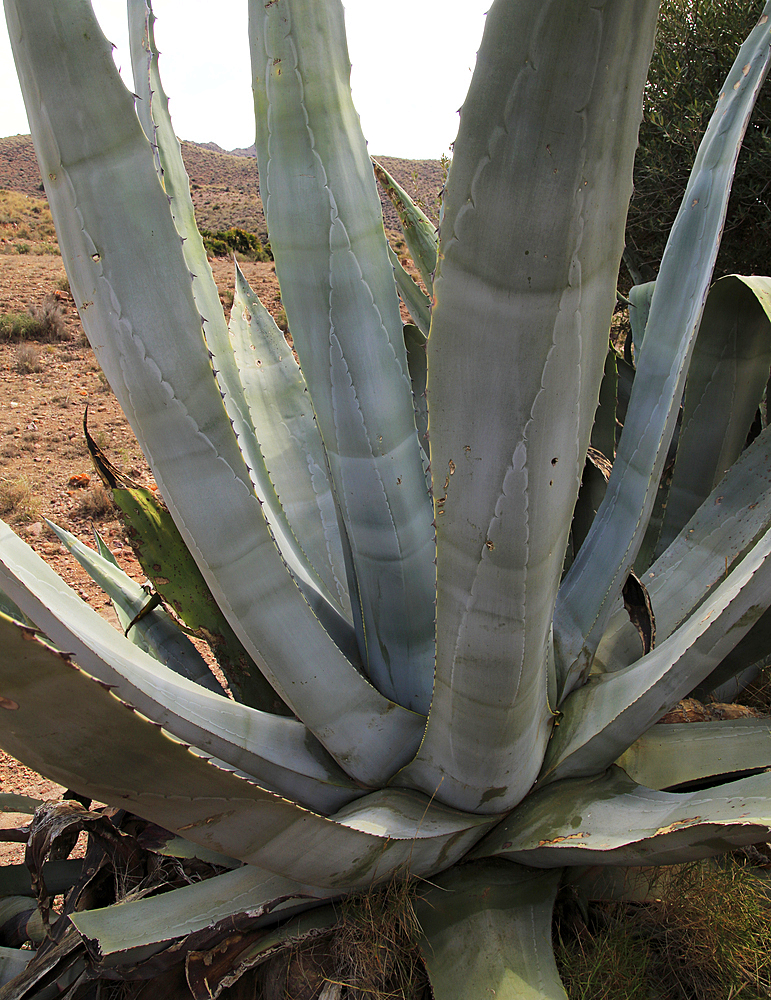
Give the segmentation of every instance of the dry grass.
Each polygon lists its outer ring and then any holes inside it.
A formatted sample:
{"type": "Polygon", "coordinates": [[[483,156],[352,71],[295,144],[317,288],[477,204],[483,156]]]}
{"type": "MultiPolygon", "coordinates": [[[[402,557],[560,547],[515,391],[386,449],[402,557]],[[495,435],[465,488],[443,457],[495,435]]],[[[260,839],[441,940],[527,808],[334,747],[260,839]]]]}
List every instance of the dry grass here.
{"type": "Polygon", "coordinates": [[[43,368],[39,349],[32,344],[27,342],[21,342],[16,350],[15,363],[16,372],[22,375],[41,372],[43,368]]]}
{"type": "Polygon", "coordinates": [[[331,942],[337,981],[348,987],[349,996],[360,996],[380,1000],[414,1000],[429,995],[427,978],[418,950],[420,927],[415,911],[416,880],[407,878],[398,878],[362,896],[355,897],[343,904],[341,923],[331,942]]]}
{"type": "Polygon", "coordinates": [[[23,477],[16,478],[0,478],[0,517],[14,524],[30,522],[38,519],[37,505],[33,490],[27,479],[23,477]]]}
{"type": "Polygon", "coordinates": [[[113,517],[115,512],[112,498],[109,492],[101,483],[97,482],[84,492],[79,502],[72,513],[75,518],[86,518],[97,521],[113,517]]]}
{"type": "Polygon", "coordinates": [[[771,901],[768,889],[751,867],[726,857],[718,863],[707,861],[677,867],[663,880],[662,898],[650,903],[600,904],[589,908],[588,919],[570,927],[558,918],[555,936],[557,960],[570,1000],[635,1000],[639,998],[682,998],[692,1000],[755,1000],[771,996],[771,901]]]}
{"type": "Polygon", "coordinates": [[[14,191],[0,189],[0,242],[3,252],[30,253],[28,252],[59,253],[54,226],[50,210],[45,200],[14,191]],[[34,248],[29,245],[34,244],[34,248]]]}

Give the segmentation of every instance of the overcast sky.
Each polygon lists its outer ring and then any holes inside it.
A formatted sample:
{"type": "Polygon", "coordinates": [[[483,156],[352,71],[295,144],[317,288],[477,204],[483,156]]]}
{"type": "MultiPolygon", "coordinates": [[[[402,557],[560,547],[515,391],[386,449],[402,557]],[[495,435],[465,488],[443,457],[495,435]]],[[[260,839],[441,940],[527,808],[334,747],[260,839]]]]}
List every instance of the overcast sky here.
{"type": "MultiPolygon", "coordinates": [[[[385,5],[373,0],[345,0],[354,99],[371,153],[412,158],[437,158],[446,153],[457,132],[457,111],[467,91],[484,24],[484,13],[493,0],[391,0],[385,5]]],[[[161,71],[177,134],[184,139],[215,142],[226,149],[249,146],[254,139],[245,0],[154,0],[157,42],[161,53],[161,71]]],[[[0,137],[29,132],[4,23],[0,17],[0,137]]],[[[116,61],[130,73],[125,26],[125,0],[92,0],[105,35],[117,46],[116,61]]]]}

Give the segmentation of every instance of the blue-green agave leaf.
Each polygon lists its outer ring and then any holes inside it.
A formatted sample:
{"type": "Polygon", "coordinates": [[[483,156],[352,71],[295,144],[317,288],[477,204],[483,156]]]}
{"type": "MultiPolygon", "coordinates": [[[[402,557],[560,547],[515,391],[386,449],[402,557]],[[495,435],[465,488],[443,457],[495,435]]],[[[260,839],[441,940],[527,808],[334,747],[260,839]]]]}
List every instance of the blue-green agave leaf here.
{"type": "Polygon", "coordinates": [[[431,886],[417,902],[416,911],[422,927],[421,952],[427,968],[435,1000],[454,1000],[459,997],[494,997],[506,1000],[566,1000],[552,950],[552,911],[561,876],[561,871],[541,872],[494,860],[464,865],[431,880],[431,886]]]}
{"type": "Polygon", "coordinates": [[[555,729],[545,757],[541,777],[549,780],[597,773],[616,759],[659,718],[713,670],[760,617],[771,602],[771,529],[754,545],[750,551],[682,625],[644,657],[625,669],[593,676],[565,700],[559,725],[555,729]]]}
{"type": "Polygon", "coordinates": [[[554,619],[554,633],[563,697],[587,676],[593,656],[642,542],[677,419],[686,375],[717,253],[738,152],[756,98],[771,61],[771,2],[741,49],[728,76],[696,159],[684,197],[667,244],[652,299],[636,376],[607,494],[589,535],[560,588],[554,619]]]}
{"type": "MultiPolygon", "coordinates": [[[[664,641],[690,615],[771,525],[771,489],[768,478],[771,461],[771,434],[765,430],[742,455],[668,548],[642,577],[654,611],[658,642],[664,641]]],[[[599,673],[627,667],[640,657],[642,651],[639,636],[622,608],[612,615],[593,664],[593,671],[599,673]]]]}
{"type": "Polygon", "coordinates": [[[410,315],[423,334],[427,337],[430,329],[431,313],[431,301],[406,270],[394,251],[389,247],[389,258],[391,262],[398,291],[410,315]]]}
{"type": "Polygon", "coordinates": [[[379,784],[413,754],[423,728],[421,719],[379,694],[331,639],[285,567],[266,522],[215,381],[180,237],[171,217],[167,195],[159,182],[150,148],[134,112],[134,101],[117,75],[110,48],[88,6],[74,0],[64,0],[53,8],[42,0],[22,4],[7,0],[8,20],[28,112],[70,283],[92,346],[141,445],[175,521],[217,603],[256,664],[285,701],[354,777],[364,784],[379,784]]]}
{"type": "Polygon", "coordinates": [[[299,905],[310,905],[331,895],[330,890],[276,875],[252,864],[187,886],[147,898],[136,899],[116,905],[85,910],[72,915],[72,921],[91,947],[99,954],[101,965],[108,967],[130,961],[138,955],[159,950],[173,942],[238,914],[247,913],[256,918],[254,926],[277,920],[299,905]]]}
{"type": "Polygon", "coordinates": [[[692,692],[698,698],[710,701],[728,702],[737,700],[740,693],[757,678],[761,671],[771,663],[771,611],[766,611],[750,630],[721,662],[692,692]]]}
{"type": "Polygon", "coordinates": [[[771,362],[771,278],[729,275],[716,282],[709,292],[686,382],[682,421],[675,464],[659,539],[655,555],[663,552],[740,455],[765,389],[771,362]]]}
{"type": "Polygon", "coordinates": [[[27,949],[17,949],[4,946],[0,948],[0,987],[9,983],[24,970],[33,957],[34,953],[27,949]]]}
{"type": "Polygon", "coordinates": [[[769,772],[693,792],[669,792],[652,790],[636,784],[618,767],[596,777],[558,782],[533,794],[480,844],[474,853],[480,856],[498,855],[523,864],[547,868],[569,865],[613,865],[650,866],[674,864],[722,853],[767,839],[771,828],[771,776],[769,772]]]}
{"type": "Polygon", "coordinates": [[[337,592],[326,586],[295,535],[278,498],[260,447],[261,443],[244,396],[243,382],[229,337],[228,328],[202,239],[197,229],[188,176],[182,158],[180,144],[174,132],[158,68],[158,53],[154,38],[154,17],[149,0],[129,0],[129,23],[133,39],[131,49],[138,105],[144,120],[149,114],[153,128],[150,133],[159,157],[163,187],[168,197],[171,216],[180,238],[183,256],[190,273],[194,298],[214,372],[222,394],[222,398],[250,476],[275,541],[293,576],[324,625],[342,648],[355,647],[355,638],[341,608],[337,592]]]}
{"type": "Polygon", "coordinates": [[[392,203],[399,217],[407,246],[429,294],[432,294],[434,273],[436,269],[438,237],[436,228],[421,209],[412,200],[407,193],[380,163],[373,159],[375,174],[382,188],[392,203]]]}
{"type": "Polygon", "coordinates": [[[615,348],[611,345],[606,356],[604,372],[600,388],[599,400],[591,435],[591,445],[603,454],[611,463],[615,455],[617,422],[618,378],[617,355],[615,348]]]}
{"type": "Polygon", "coordinates": [[[616,762],[634,781],[649,788],[663,789],[717,775],[728,775],[748,771],[771,768],[771,720],[755,718],[740,718],[732,720],[654,725],[628,748],[616,762]]]}
{"type": "Polygon", "coordinates": [[[310,561],[330,592],[334,593],[348,617],[352,613],[347,592],[346,572],[335,504],[328,476],[327,460],[305,380],[282,332],[249,285],[240,268],[236,263],[234,300],[229,325],[231,343],[250,416],[270,478],[286,516],[310,561]]]}
{"type": "Polygon", "coordinates": [[[655,280],[641,284],[636,285],[631,288],[629,294],[629,318],[634,348],[634,357],[639,359],[639,353],[641,349],[650,312],[651,301],[655,287],[655,280]]]}
{"type": "Polygon", "coordinates": [[[223,689],[196,648],[161,606],[144,612],[151,597],[147,590],[122,571],[113,557],[108,558],[85,545],[75,536],[46,519],[48,524],[63,544],[110,597],[113,602],[120,622],[131,641],[175,672],[218,694],[224,694],[223,689]]]}
{"type": "Polygon", "coordinates": [[[366,888],[397,869],[426,875],[456,863],[499,817],[475,817],[439,806],[418,793],[381,791],[363,798],[360,810],[344,810],[339,820],[319,815],[262,788],[166,734],[76,666],[67,655],[51,649],[26,628],[0,616],[0,640],[7,655],[0,660],[0,687],[5,715],[0,740],[4,749],[37,771],[96,800],[126,809],[198,844],[298,882],[331,890],[366,888]],[[168,774],[174,774],[173,789],[169,787],[168,774]],[[106,730],[111,736],[107,743],[101,738],[106,730]]]}
{"type": "Polygon", "coordinates": [[[434,598],[435,583],[433,518],[416,431],[401,319],[373,170],[351,98],[342,4],[337,0],[280,0],[268,4],[251,0],[249,11],[260,189],[285,308],[329,460],[334,487],[351,550],[355,579],[349,588],[361,605],[359,644],[365,668],[381,692],[408,708],[426,712],[430,703],[434,655],[434,598]]]}
{"type": "Polygon", "coordinates": [[[533,784],[551,727],[549,688],[552,614],[605,362],[640,113],[640,101],[653,39],[658,4],[546,2],[539,9],[508,0],[497,0],[490,10],[471,88],[463,110],[445,195],[428,356],[428,399],[437,532],[437,659],[435,689],[426,735],[416,762],[399,778],[464,809],[490,811],[511,808],[533,784]],[[479,400],[501,420],[480,419],[479,400]]]}
{"type": "Polygon", "coordinates": [[[324,811],[332,811],[361,793],[299,721],[285,716],[278,716],[240,705],[185,679],[135,646],[80,599],[59,576],[5,525],[0,522],[0,579],[53,638],[59,648],[73,653],[81,666],[156,723],[164,725],[175,737],[186,740],[229,765],[245,772],[260,784],[324,811]]]}

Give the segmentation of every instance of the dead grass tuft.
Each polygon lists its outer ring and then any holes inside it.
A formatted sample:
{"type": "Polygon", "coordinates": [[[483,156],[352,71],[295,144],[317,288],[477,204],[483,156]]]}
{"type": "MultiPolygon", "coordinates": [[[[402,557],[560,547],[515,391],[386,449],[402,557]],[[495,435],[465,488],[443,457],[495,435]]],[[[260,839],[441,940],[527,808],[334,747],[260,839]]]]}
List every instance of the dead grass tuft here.
{"type": "Polygon", "coordinates": [[[97,521],[114,516],[114,507],[112,498],[108,490],[99,482],[98,482],[84,492],[73,512],[73,516],[80,518],[87,518],[97,521]]]}
{"type": "Polygon", "coordinates": [[[662,898],[652,902],[599,904],[590,906],[586,920],[570,927],[558,916],[555,933],[555,949],[558,966],[570,1000],[633,1000],[652,997],[688,998],[692,1000],[747,1000],[771,996],[771,892],[750,866],[727,857],[718,861],[703,861],[674,868],[660,881],[662,898]]]}
{"type": "Polygon", "coordinates": [[[38,520],[37,504],[32,487],[25,477],[16,478],[0,478],[0,516],[12,523],[23,523],[38,520]]]}
{"type": "Polygon", "coordinates": [[[27,342],[21,342],[16,351],[15,368],[18,374],[25,374],[38,373],[44,370],[39,349],[32,344],[27,342]]]}
{"type": "Polygon", "coordinates": [[[348,996],[365,996],[374,1000],[416,1000],[429,995],[427,978],[418,948],[421,930],[415,911],[416,879],[396,878],[390,882],[363,895],[354,897],[342,904],[341,921],[332,941],[332,953],[338,981],[348,987],[348,996]]]}

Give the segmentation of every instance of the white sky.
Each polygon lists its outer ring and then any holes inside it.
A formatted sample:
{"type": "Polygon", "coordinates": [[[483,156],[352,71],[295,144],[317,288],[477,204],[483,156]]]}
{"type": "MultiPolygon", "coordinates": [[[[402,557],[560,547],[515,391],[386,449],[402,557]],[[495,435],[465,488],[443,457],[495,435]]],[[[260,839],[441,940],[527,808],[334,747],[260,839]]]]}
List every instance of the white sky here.
{"type": "MultiPolygon", "coordinates": [[[[484,14],[493,0],[390,0],[386,5],[373,0],[344,0],[352,69],[353,96],[372,154],[434,159],[447,152],[457,133],[457,113],[469,84],[484,24],[484,14]]],[[[154,0],[157,42],[161,53],[160,67],[177,134],[183,139],[216,142],[225,149],[250,146],[254,137],[245,0],[154,0]]],[[[0,16],[0,137],[29,132],[4,22],[0,16]]],[[[116,61],[130,74],[125,25],[125,0],[92,0],[105,35],[117,46],[116,61]]]]}

